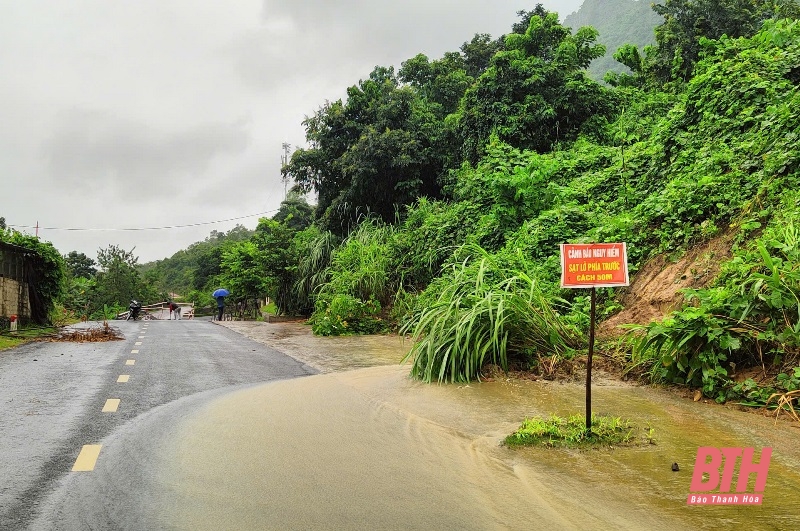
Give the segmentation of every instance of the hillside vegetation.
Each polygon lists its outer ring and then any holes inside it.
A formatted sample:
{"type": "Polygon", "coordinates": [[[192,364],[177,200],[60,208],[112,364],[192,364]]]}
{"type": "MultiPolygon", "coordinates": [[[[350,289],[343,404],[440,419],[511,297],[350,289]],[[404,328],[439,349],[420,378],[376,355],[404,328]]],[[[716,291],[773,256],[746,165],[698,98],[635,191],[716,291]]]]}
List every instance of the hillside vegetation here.
{"type": "MultiPolygon", "coordinates": [[[[296,151],[282,171],[296,183],[296,192],[316,191],[319,200],[309,224],[292,225],[293,215],[262,221],[252,237],[229,248],[226,278],[236,298],[270,295],[283,313],[308,315],[315,334],[345,334],[397,329],[418,339],[410,355],[413,374],[425,380],[466,381],[480,377],[487,363],[549,375],[584,351],[589,298],[583,292],[559,288],[559,243],[627,241],[633,275],[655,256],[671,259],[720,234],[732,243],[729,260],[705,288],[687,292],[686,305],[664,320],[633,330],[622,363],[655,381],[689,385],[716,399],[764,403],[773,391],[787,392],[800,388],[800,275],[797,271],[800,205],[797,136],[800,132],[800,29],[796,2],[668,0],[653,7],[662,19],[649,50],[626,45],[615,55],[631,72],[613,77],[609,87],[589,79],[586,68],[606,51],[594,27],[567,28],[541,6],[520,14],[520,20],[500,42],[480,33],[435,61],[421,54],[404,62],[399,69],[380,67],[348,90],[346,98],[326,103],[304,122],[309,147],[296,151]],[[758,367],[760,381],[731,379],[746,367],[758,367]]],[[[603,319],[623,309],[614,292],[600,289],[599,313],[603,319]]]]}

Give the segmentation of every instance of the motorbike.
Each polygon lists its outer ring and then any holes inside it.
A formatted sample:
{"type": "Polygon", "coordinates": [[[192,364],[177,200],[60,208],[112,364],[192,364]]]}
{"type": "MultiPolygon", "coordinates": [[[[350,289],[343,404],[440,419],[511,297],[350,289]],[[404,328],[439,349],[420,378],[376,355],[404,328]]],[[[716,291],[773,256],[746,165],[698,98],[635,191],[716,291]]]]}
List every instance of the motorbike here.
{"type": "Polygon", "coordinates": [[[135,300],[131,300],[129,307],[129,312],[128,316],[126,320],[137,320],[140,315],[142,307],[141,303],[135,300]]]}

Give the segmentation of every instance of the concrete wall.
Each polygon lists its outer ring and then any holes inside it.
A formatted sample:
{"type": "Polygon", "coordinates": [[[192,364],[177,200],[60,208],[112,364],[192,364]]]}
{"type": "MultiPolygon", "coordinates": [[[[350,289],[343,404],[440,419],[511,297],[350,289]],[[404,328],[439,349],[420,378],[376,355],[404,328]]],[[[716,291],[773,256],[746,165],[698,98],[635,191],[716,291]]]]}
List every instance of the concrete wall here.
{"type": "Polygon", "coordinates": [[[19,315],[19,317],[30,317],[31,313],[28,298],[28,288],[27,284],[22,284],[22,313],[20,316],[20,282],[12,279],[0,276],[0,316],[5,317],[12,315],[19,315]]]}

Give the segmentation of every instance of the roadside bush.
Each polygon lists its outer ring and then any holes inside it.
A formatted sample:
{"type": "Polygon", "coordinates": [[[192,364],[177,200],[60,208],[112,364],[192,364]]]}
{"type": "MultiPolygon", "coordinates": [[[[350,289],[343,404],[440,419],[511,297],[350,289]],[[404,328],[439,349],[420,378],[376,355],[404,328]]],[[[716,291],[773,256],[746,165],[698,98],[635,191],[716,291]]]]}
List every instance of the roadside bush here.
{"type": "Polygon", "coordinates": [[[320,299],[329,300],[334,294],[346,294],[363,301],[376,300],[383,304],[389,301],[396,291],[397,282],[390,242],[396,228],[368,219],[362,222],[345,240],[341,245],[332,251],[329,266],[326,272],[327,282],[319,287],[320,299]]]}
{"type": "Polygon", "coordinates": [[[443,264],[452,256],[454,251],[469,240],[481,240],[477,228],[485,210],[472,201],[462,201],[450,203],[422,199],[407,209],[406,217],[392,239],[392,255],[397,259],[398,276],[402,281],[403,287],[412,290],[421,290],[441,273],[443,264]]]}
{"type": "Polygon", "coordinates": [[[337,294],[329,298],[320,298],[317,302],[317,309],[309,320],[314,334],[325,336],[335,335],[372,334],[386,330],[386,323],[380,318],[381,304],[374,300],[364,301],[346,294],[337,294]]]}
{"type": "Polygon", "coordinates": [[[297,265],[295,271],[295,281],[293,287],[293,292],[299,312],[305,315],[311,314],[315,307],[317,291],[328,281],[328,270],[333,251],[340,242],[339,238],[329,231],[324,231],[313,225],[301,231],[294,236],[291,247],[291,254],[297,258],[297,265]]]}
{"type": "Polygon", "coordinates": [[[434,302],[421,304],[413,317],[402,329],[403,333],[413,332],[415,343],[405,360],[412,360],[412,375],[425,381],[468,381],[479,378],[482,367],[489,362],[508,371],[510,358],[518,359],[530,365],[545,357],[554,358],[568,356],[581,344],[575,329],[566,325],[554,307],[558,300],[549,299],[539,289],[536,281],[523,271],[507,269],[497,258],[476,248],[474,258],[453,266],[452,271],[433,287],[439,294],[434,302]]]}
{"type": "MultiPolygon", "coordinates": [[[[382,330],[387,327],[380,315],[382,306],[391,301],[398,284],[391,247],[391,241],[396,229],[379,221],[366,219],[338,246],[330,252],[329,266],[322,272],[316,273],[317,277],[327,279],[317,290],[315,308],[310,320],[314,333],[320,335],[367,334],[382,330]]],[[[316,240],[321,248],[326,246],[329,240],[324,236],[316,240]]]]}
{"type": "MultiPolygon", "coordinates": [[[[634,351],[634,363],[651,364],[651,376],[657,380],[701,387],[706,395],[721,401],[736,395],[737,388],[729,380],[729,369],[738,366],[761,366],[765,374],[780,372],[781,367],[793,367],[800,356],[800,211],[798,194],[789,194],[785,200],[786,210],[776,217],[767,229],[746,248],[737,250],[732,260],[725,264],[716,286],[701,290],[686,290],[688,305],[661,322],[634,328],[645,332],[634,351]]],[[[737,390],[746,398],[754,393],[741,385],[737,390]]]]}

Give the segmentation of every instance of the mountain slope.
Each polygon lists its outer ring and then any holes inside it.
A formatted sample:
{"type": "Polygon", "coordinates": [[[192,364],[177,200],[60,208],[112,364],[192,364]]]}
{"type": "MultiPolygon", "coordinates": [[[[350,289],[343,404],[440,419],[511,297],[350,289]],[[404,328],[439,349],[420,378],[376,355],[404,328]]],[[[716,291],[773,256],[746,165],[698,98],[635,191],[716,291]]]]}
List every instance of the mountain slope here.
{"type": "Polygon", "coordinates": [[[635,44],[640,50],[643,46],[655,43],[653,29],[662,22],[662,18],[653,11],[649,0],[585,0],[580,9],[565,18],[564,25],[572,28],[573,32],[582,26],[592,26],[600,32],[598,41],[607,47],[606,55],[593,61],[589,69],[589,74],[593,79],[602,80],[607,71],[624,72],[628,69],[614,60],[613,55],[620,46],[627,43],[635,44]]]}

